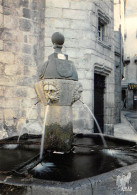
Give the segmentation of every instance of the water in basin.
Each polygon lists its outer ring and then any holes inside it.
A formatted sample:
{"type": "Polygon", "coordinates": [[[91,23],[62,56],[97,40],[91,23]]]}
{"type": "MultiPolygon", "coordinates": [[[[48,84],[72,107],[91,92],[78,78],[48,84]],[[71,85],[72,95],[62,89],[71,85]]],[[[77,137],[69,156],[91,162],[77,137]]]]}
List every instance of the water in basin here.
{"type": "Polygon", "coordinates": [[[47,153],[46,156],[43,161],[30,171],[34,178],[35,177],[40,179],[49,180],[66,182],[73,181],[81,179],[98,175],[112,170],[120,167],[133,164],[137,162],[137,152],[136,154],[133,150],[117,149],[102,149],[98,151],[91,150],[91,154],[59,154],[47,153]]]}

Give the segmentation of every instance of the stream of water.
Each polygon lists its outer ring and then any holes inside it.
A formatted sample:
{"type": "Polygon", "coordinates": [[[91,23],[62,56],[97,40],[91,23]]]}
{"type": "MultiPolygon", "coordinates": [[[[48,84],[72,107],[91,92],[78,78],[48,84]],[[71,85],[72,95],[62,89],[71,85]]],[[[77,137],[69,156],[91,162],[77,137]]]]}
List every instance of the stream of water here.
{"type": "Polygon", "coordinates": [[[49,106],[50,102],[50,100],[49,100],[45,110],[45,114],[44,119],[43,128],[41,141],[40,154],[40,159],[42,159],[43,155],[44,147],[44,143],[46,128],[46,122],[49,108],[50,104],[49,106]]]}
{"type": "Polygon", "coordinates": [[[80,102],[82,102],[82,104],[86,107],[93,118],[97,126],[99,132],[101,136],[101,137],[104,147],[107,147],[107,144],[104,137],[102,133],[102,131],[97,120],[96,119],[94,115],[87,105],[86,104],[80,100],[80,102]]]}

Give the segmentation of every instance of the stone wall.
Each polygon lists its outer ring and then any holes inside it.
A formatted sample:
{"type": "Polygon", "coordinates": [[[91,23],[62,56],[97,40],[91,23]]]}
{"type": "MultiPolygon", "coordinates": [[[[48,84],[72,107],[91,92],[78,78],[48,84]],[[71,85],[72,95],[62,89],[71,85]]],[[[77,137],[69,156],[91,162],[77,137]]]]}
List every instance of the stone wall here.
{"type": "MultiPolygon", "coordinates": [[[[76,67],[78,72],[79,80],[82,83],[84,91],[83,90],[82,98],[83,102],[87,104],[94,113],[94,73],[102,74],[106,76],[106,86],[104,98],[105,100],[104,111],[105,129],[105,133],[113,134],[113,130],[115,105],[115,100],[114,95],[115,87],[114,64],[114,49],[113,44],[114,40],[113,17],[113,1],[111,0],[108,1],[104,0],[101,1],[97,0],[78,0],[80,1],[72,0],[46,0],[45,19],[45,60],[47,60],[48,55],[53,52],[51,40],[51,35],[55,32],[60,32],[64,34],[65,38],[65,42],[63,52],[69,55],[70,60],[74,61],[76,67]],[[99,41],[98,38],[98,17],[99,11],[104,14],[104,18],[109,18],[109,22],[106,26],[105,42],[99,41]]],[[[77,102],[73,107],[74,121],[74,126],[75,132],[82,132],[88,133],[93,132],[93,122],[92,118],[86,109],[82,104],[77,102]]]]}
{"type": "MultiPolygon", "coordinates": [[[[113,127],[117,113],[115,108],[116,106],[116,97],[119,92],[115,92],[120,83],[116,84],[115,70],[115,59],[114,54],[115,50],[114,45],[115,40],[114,35],[114,25],[113,4],[113,0],[64,0],[10,0],[0,0],[0,72],[1,76],[0,81],[0,101],[1,105],[0,114],[0,125],[1,135],[9,136],[17,134],[24,125],[26,125],[26,119],[30,118],[28,126],[31,132],[34,132],[36,128],[40,133],[41,127],[40,122],[43,115],[43,109],[41,109],[39,105],[35,108],[30,109],[37,99],[34,89],[34,84],[38,79],[37,75],[38,69],[53,51],[51,40],[51,37],[54,32],[58,31],[64,34],[65,38],[65,42],[63,52],[69,55],[69,59],[74,62],[78,72],[79,80],[82,84],[84,89],[81,100],[88,105],[92,112],[94,112],[94,73],[100,74],[105,76],[104,112],[104,132],[107,134],[113,134],[113,127]],[[98,20],[100,14],[105,22],[105,40],[100,42],[98,35],[98,20]],[[42,110],[40,115],[40,110],[42,110]]],[[[88,133],[93,132],[94,124],[92,117],[82,103],[77,102],[73,107],[74,131],[79,132],[88,133]]],[[[119,100],[117,100],[117,104],[119,105],[119,100]]]]}
{"type": "Polygon", "coordinates": [[[124,36],[124,9],[125,3],[124,5],[124,0],[120,1],[119,0],[115,0],[114,3],[114,36],[115,42],[114,40],[115,52],[115,87],[115,119],[115,123],[117,123],[121,121],[121,85],[123,65],[122,58],[123,58],[123,54],[124,48],[123,50],[124,36]]]}
{"type": "MultiPolygon", "coordinates": [[[[26,125],[26,119],[29,119],[29,129],[33,131],[34,123],[38,118],[38,113],[37,108],[34,107],[29,113],[29,111],[33,104],[37,102],[36,94],[34,90],[34,84],[37,79],[37,69],[40,64],[43,64],[44,54],[44,47],[43,43],[44,37],[44,14],[45,0],[0,0],[0,138],[13,135],[19,134],[23,126],[26,125]]],[[[34,125],[40,130],[38,123],[34,125]]]]}

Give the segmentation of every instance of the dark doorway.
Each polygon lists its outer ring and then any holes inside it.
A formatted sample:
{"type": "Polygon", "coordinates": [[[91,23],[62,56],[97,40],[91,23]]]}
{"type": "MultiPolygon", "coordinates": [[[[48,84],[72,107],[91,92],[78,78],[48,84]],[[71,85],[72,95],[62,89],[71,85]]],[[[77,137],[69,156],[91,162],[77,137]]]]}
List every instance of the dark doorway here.
{"type": "Polygon", "coordinates": [[[133,109],[136,110],[137,110],[137,90],[133,90],[133,109]]]}
{"type": "Polygon", "coordinates": [[[122,109],[126,108],[126,89],[122,89],[122,109]]]}
{"type": "MultiPolygon", "coordinates": [[[[105,81],[105,76],[100,75],[96,74],[94,76],[94,113],[97,120],[102,131],[103,133],[104,131],[104,97],[105,81]]],[[[94,131],[95,133],[99,133],[96,123],[94,121],[94,131]]]]}

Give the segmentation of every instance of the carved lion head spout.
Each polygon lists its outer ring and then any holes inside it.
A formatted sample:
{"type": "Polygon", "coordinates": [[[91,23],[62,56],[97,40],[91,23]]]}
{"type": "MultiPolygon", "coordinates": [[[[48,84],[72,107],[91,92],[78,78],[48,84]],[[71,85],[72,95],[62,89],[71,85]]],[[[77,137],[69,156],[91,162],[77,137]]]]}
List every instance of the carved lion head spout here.
{"type": "Polygon", "coordinates": [[[52,102],[57,102],[59,99],[59,89],[56,87],[58,86],[51,83],[47,82],[49,83],[44,84],[43,88],[46,100],[48,101],[49,100],[52,102]]]}
{"type": "Polygon", "coordinates": [[[76,86],[74,90],[73,97],[72,103],[73,101],[73,103],[77,101],[81,98],[81,93],[83,92],[83,88],[81,83],[77,82],[76,86]]]}
{"type": "Polygon", "coordinates": [[[80,99],[82,91],[83,91],[82,85],[78,81],[57,79],[44,79],[35,84],[35,89],[37,93],[38,97],[45,106],[46,106],[49,100],[50,100],[50,105],[66,106],[70,106],[75,102],[80,99]]]}

